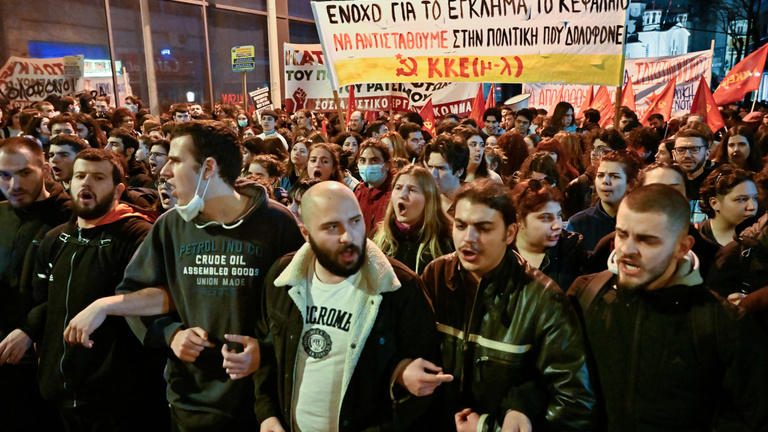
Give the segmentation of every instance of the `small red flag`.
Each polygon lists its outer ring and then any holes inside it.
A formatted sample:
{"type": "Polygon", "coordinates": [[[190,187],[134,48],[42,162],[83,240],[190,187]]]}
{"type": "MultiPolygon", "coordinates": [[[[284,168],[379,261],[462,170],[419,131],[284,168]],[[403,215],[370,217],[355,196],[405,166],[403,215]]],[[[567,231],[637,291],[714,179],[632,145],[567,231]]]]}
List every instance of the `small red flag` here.
{"type": "Polygon", "coordinates": [[[600,126],[604,128],[613,122],[614,113],[614,109],[610,94],[605,86],[600,86],[595,95],[591,107],[599,111],[600,113],[600,126]]]}
{"type": "Polygon", "coordinates": [[[661,92],[651,103],[643,115],[640,121],[642,125],[649,126],[648,117],[655,113],[660,113],[667,121],[671,116],[674,99],[674,94],[676,86],[676,77],[673,76],[671,82],[670,80],[661,92]]]}
{"type": "Polygon", "coordinates": [[[746,94],[759,88],[763,71],[768,53],[768,43],[759,48],[733,67],[726,76],[715,91],[713,95],[714,101],[719,105],[723,105],[742,100],[746,94]]]}
{"type": "Polygon", "coordinates": [[[704,118],[712,131],[717,131],[726,126],[725,123],[706,81],[702,75],[691,107],[690,114],[700,116],[704,118]]]}
{"type": "Polygon", "coordinates": [[[483,94],[483,88],[482,84],[479,84],[477,93],[472,105],[472,111],[469,117],[474,120],[477,124],[478,128],[483,128],[484,124],[483,113],[485,109],[485,102],[483,94]]]}
{"type": "Polygon", "coordinates": [[[485,109],[487,109],[496,107],[495,88],[495,84],[492,84],[487,98],[485,104],[485,109]]]}
{"type": "Polygon", "coordinates": [[[631,79],[629,79],[622,92],[622,100],[621,105],[630,108],[634,113],[637,110],[636,105],[636,98],[635,93],[633,89],[631,79]]]}
{"type": "Polygon", "coordinates": [[[436,134],[436,129],[434,113],[433,105],[431,97],[427,102],[421,109],[419,113],[423,121],[423,129],[430,133],[430,135],[434,137],[436,134]]]}

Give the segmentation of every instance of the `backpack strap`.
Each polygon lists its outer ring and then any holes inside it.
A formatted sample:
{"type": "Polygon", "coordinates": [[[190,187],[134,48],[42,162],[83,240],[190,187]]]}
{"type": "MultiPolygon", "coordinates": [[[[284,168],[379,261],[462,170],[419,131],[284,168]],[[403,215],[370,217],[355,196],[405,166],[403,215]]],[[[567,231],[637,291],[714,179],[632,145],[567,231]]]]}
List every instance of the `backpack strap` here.
{"type": "Polygon", "coordinates": [[[575,297],[577,298],[582,311],[586,311],[593,302],[601,290],[612,278],[614,274],[608,270],[606,270],[599,273],[594,274],[589,277],[578,278],[574,283],[570,290],[575,297]]]}

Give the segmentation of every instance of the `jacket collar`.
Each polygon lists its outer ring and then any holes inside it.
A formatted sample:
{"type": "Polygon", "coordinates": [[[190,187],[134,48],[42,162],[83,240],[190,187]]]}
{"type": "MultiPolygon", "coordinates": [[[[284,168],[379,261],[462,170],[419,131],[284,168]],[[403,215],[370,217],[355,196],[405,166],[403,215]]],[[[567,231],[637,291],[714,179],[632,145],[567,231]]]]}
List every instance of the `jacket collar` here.
{"type": "MultiPolygon", "coordinates": [[[[371,240],[366,239],[366,254],[365,261],[360,270],[362,278],[359,288],[371,295],[381,294],[395,291],[400,288],[401,284],[394,271],[387,257],[371,240]]],[[[315,254],[307,241],[296,253],[288,265],[273,282],[276,287],[283,286],[306,286],[312,278],[315,260],[315,254]]]]}
{"type": "MultiPolygon", "coordinates": [[[[689,251],[684,257],[679,260],[675,273],[667,283],[665,287],[678,286],[696,286],[703,284],[703,279],[700,272],[700,266],[699,259],[693,251],[689,251]]],[[[616,262],[616,251],[614,250],[609,257],[608,262],[608,270],[618,275],[618,265],[616,262]]]]}

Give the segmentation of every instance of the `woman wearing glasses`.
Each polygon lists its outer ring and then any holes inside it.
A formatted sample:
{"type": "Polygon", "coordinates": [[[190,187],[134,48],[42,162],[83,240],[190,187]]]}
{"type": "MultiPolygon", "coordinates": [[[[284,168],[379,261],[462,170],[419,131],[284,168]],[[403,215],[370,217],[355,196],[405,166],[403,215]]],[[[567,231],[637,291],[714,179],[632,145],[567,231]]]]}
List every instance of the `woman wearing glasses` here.
{"type": "Polygon", "coordinates": [[[702,210],[709,218],[700,224],[699,231],[705,239],[720,246],[724,246],[735,239],[736,227],[747,219],[756,215],[758,208],[758,192],[753,173],[730,165],[724,165],[712,171],[703,183],[701,189],[700,205],[702,210]]]}
{"type": "Polygon", "coordinates": [[[563,198],[561,192],[539,180],[531,179],[518,184],[512,192],[516,211],[516,232],[513,246],[522,257],[533,267],[537,268],[556,282],[563,291],[567,290],[575,278],[581,275],[587,258],[586,252],[582,246],[582,235],[564,230],[563,214],[561,206],[563,198]]]}

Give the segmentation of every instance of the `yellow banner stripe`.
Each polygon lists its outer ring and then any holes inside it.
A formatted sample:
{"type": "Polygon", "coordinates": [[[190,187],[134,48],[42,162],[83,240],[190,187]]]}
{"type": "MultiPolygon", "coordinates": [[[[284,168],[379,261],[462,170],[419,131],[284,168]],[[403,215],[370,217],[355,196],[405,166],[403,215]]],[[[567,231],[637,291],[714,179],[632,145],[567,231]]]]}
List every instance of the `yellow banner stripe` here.
{"type": "Polygon", "coordinates": [[[621,85],[623,78],[622,55],[606,55],[542,54],[538,55],[504,56],[429,56],[394,58],[366,58],[337,60],[333,66],[340,86],[365,83],[412,82],[480,82],[535,83],[545,82],[571,84],[589,84],[615,86],[621,85]]]}

